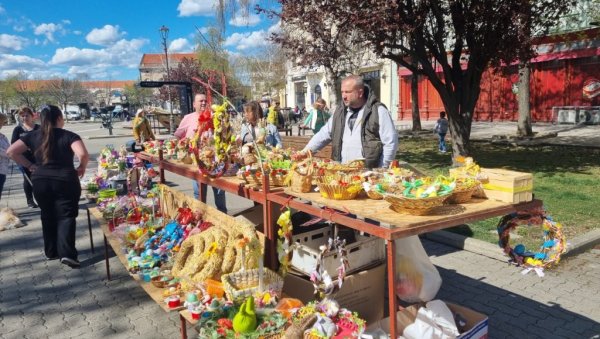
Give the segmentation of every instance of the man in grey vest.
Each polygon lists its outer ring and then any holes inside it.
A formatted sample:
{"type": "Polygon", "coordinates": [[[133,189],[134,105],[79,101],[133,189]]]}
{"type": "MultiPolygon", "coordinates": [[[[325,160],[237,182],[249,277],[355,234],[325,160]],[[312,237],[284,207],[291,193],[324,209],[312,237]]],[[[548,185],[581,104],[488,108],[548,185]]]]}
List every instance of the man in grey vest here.
{"type": "Polygon", "coordinates": [[[365,164],[367,168],[388,167],[391,161],[395,159],[398,146],[398,136],[391,115],[385,106],[378,101],[376,97],[364,83],[362,77],[355,75],[350,75],[342,80],[341,88],[343,104],[338,106],[333,115],[319,132],[311,138],[304,150],[309,150],[317,152],[331,142],[332,146],[332,160],[346,163],[356,159],[365,159],[365,164]]]}

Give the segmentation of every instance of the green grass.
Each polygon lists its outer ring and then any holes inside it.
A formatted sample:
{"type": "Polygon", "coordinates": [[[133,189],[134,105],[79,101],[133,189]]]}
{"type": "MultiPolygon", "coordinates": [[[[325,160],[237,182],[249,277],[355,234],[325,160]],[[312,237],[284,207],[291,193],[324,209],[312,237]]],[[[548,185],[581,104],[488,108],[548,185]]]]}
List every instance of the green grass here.
{"type": "MultiPolygon", "coordinates": [[[[503,168],[533,173],[534,179],[534,197],[542,200],[547,211],[555,220],[563,224],[563,228],[567,240],[599,227],[600,213],[600,191],[598,183],[600,176],[600,150],[571,147],[550,147],[546,146],[530,147],[519,147],[492,145],[488,143],[473,143],[473,157],[480,166],[490,168],[503,168]]],[[[401,139],[398,159],[409,163],[425,173],[433,175],[447,172],[451,164],[451,154],[438,154],[436,141],[432,139],[401,139]]],[[[466,227],[456,227],[448,230],[493,243],[497,243],[498,238],[495,232],[499,218],[493,218],[470,224],[466,227]]],[[[541,232],[540,227],[519,227],[516,233],[524,238],[513,241],[523,243],[528,249],[539,245],[541,232]]]]}

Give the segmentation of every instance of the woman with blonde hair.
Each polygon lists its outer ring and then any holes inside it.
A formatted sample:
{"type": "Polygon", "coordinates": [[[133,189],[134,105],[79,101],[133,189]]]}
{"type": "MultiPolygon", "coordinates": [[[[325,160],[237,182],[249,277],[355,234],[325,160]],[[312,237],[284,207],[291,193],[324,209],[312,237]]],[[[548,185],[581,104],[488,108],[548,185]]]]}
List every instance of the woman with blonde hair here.
{"type": "MultiPolygon", "coordinates": [[[[1,198],[3,189],[6,179],[10,162],[6,152],[10,144],[7,138],[4,134],[0,132],[0,200],[1,198]]],[[[0,112],[0,128],[5,125],[6,125],[8,121],[8,117],[4,114],[0,112]]]]}
{"type": "Polygon", "coordinates": [[[155,135],[153,134],[149,120],[146,117],[146,112],[142,109],[138,109],[132,125],[133,127],[133,135],[136,143],[140,144],[146,141],[150,141],[155,139],[155,135]]]}
{"type": "MultiPolygon", "coordinates": [[[[23,107],[17,112],[18,116],[19,124],[14,128],[11,139],[11,144],[13,144],[21,138],[25,136],[29,133],[39,129],[41,127],[34,122],[34,114],[30,107],[23,107]]],[[[31,177],[32,173],[26,167],[20,166],[19,167],[23,175],[23,187],[27,202],[28,208],[36,208],[38,207],[34,200],[33,189],[31,185],[31,177]]],[[[23,155],[28,160],[32,163],[35,163],[35,158],[31,150],[27,150],[23,155]]]]}
{"type": "Polygon", "coordinates": [[[326,123],[330,116],[325,110],[326,106],[326,102],[323,98],[319,98],[315,101],[314,105],[306,119],[304,120],[303,125],[311,128],[315,135],[326,123]]]}

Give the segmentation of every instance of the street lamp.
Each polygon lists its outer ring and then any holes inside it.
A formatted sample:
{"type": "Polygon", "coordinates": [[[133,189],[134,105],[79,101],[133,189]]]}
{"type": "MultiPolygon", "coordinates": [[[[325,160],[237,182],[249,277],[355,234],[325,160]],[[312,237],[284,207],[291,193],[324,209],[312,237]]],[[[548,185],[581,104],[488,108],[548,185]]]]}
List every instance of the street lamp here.
{"type": "MultiPolygon", "coordinates": [[[[163,25],[159,30],[163,45],[166,60],[167,80],[168,82],[170,79],[170,75],[168,57],[168,53],[167,40],[169,32],[169,28],[163,25]]],[[[174,134],[174,123],[175,125],[171,97],[170,86],[168,85],[167,87],[170,112],[170,116],[169,123],[170,134],[174,134]]]]}

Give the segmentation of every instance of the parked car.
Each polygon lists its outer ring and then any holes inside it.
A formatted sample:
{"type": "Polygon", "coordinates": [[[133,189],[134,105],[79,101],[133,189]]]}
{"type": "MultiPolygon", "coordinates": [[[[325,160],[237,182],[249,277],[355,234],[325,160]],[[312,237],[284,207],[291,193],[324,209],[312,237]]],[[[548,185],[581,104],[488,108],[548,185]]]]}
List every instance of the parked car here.
{"type": "Polygon", "coordinates": [[[67,113],[66,115],[68,120],[80,120],[81,118],[81,113],[76,111],[67,111],[67,113]]]}

